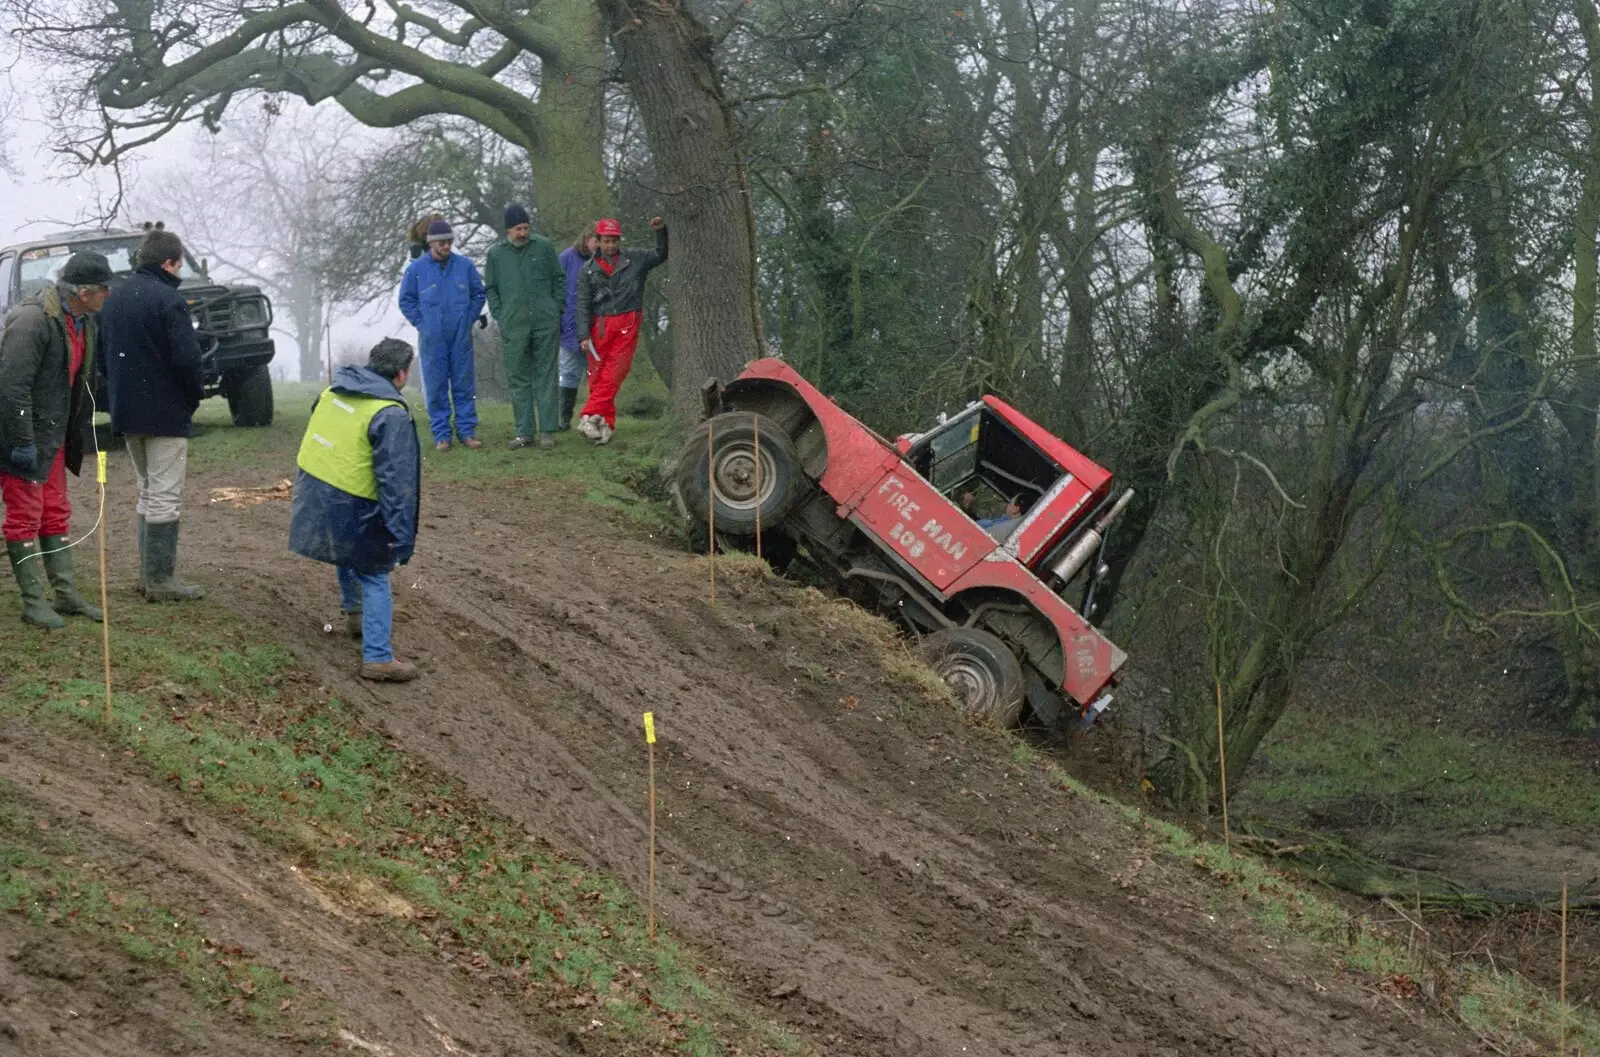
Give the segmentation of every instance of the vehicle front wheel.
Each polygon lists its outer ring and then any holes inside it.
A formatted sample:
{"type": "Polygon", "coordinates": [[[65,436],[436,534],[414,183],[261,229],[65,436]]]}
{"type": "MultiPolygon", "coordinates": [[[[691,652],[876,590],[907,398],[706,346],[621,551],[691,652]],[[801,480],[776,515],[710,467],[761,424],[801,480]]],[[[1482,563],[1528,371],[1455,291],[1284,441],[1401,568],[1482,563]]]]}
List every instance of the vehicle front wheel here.
{"type": "Polygon", "coordinates": [[[966,711],[989,718],[1004,729],[1019,723],[1025,700],[1026,686],[1021,665],[1010,649],[994,634],[978,628],[955,627],[942,629],[926,636],[922,641],[924,655],[933,670],[944,680],[966,711]]]}
{"type": "Polygon", "coordinates": [[[235,427],[250,428],[271,426],[274,412],[273,390],[269,368],[265,365],[228,372],[224,380],[224,390],[235,427]]]}
{"type": "Polygon", "coordinates": [[[693,429],[680,457],[676,482],[684,509],[691,519],[705,524],[714,501],[715,528],[718,533],[754,537],[758,524],[773,531],[793,509],[804,490],[804,475],[794,441],[774,423],[749,412],[739,411],[718,415],[693,429]]]}

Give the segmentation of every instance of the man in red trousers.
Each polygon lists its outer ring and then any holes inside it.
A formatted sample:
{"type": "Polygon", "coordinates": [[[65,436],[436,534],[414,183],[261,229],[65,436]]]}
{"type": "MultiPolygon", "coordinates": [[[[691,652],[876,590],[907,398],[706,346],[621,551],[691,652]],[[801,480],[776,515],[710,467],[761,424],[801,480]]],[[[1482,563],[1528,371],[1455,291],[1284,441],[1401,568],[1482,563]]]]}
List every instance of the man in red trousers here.
{"type": "Polygon", "coordinates": [[[96,326],[94,317],[105,301],[113,274],[105,255],[84,251],[67,258],[53,282],[8,312],[0,336],[0,500],[4,507],[3,533],[10,564],[22,593],[24,622],[48,629],[64,626],[63,615],[80,615],[99,622],[103,615],[80,595],[74,583],[69,525],[71,510],[65,473],[78,474],[92,426],[96,326]],[[54,593],[54,605],[46,595],[46,581],[54,593]]]}
{"type": "Polygon", "coordinates": [[[658,216],[649,221],[656,240],[652,250],[622,250],[622,230],[616,219],[603,219],[595,225],[600,248],[578,274],[576,303],[578,330],[588,365],[589,395],[577,427],[582,434],[599,445],[610,442],[616,422],[616,396],[630,370],[638,341],[644,284],[647,273],[668,259],[668,231],[662,218],[658,216]]]}

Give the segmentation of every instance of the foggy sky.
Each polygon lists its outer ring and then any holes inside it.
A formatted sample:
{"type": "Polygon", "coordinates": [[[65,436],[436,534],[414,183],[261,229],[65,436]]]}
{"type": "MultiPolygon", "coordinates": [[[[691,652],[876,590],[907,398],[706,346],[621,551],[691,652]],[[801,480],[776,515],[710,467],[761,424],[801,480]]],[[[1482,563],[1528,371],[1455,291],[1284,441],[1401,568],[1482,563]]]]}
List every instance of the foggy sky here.
{"type": "MultiPolygon", "coordinates": [[[[50,127],[44,117],[43,99],[32,88],[43,81],[26,54],[1,55],[9,67],[0,93],[8,93],[14,108],[0,144],[16,173],[0,173],[0,247],[54,231],[88,225],[115,198],[116,180],[109,169],[83,169],[53,153],[50,127]]],[[[141,185],[203,153],[197,148],[211,136],[197,125],[183,127],[137,152],[123,166],[124,189],[131,194],[141,185]]],[[[398,336],[414,343],[417,338],[391,299],[357,310],[343,309],[332,322],[331,333],[335,354],[348,343],[369,346],[383,336],[398,336]]],[[[292,337],[275,329],[277,350],[272,367],[275,379],[295,379],[298,372],[298,349],[292,337]]],[[[183,234],[182,217],[164,217],[167,227],[183,234]]],[[[305,105],[296,99],[285,99],[285,111],[305,105]]],[[[362,129],[376,143],[387,133],[362,129]]],[[[218,277],[226,281],[226,272],[217,268],[218,277]]]]}

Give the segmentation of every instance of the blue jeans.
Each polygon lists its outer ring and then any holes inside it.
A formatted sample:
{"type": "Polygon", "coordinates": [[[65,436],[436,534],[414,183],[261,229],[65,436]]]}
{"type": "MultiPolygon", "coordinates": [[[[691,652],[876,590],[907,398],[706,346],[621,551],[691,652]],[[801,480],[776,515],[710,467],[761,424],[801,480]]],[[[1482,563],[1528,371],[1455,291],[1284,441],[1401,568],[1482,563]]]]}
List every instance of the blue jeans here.
{"type": "Polygon", "coordinates": [[[586,375],[587,367],[587,355],[579,348],[568,348],[563,345],[560,352],[559,367],[559,384],[560,388],[579,389],[586,375]]]}
{"type": "Polygon", "coordinates": [[[475,397],[475,370],[474,353],[470,327],[452,339],[423,341],[419,354],[423,387],[429,418],[431,432],[436,443],[452,441],[452,415],[455,436],[463,440],[474,436],[478,425],[475,397]]]}
{"type": "Polygon", "coordinates": [[[343,612],[360,612],[362,616],[363,661],[367,663],[386,663],[394,660],[391,638],[393,609],[389,572],[362,574],[347,566],[336,566],[343,612]]]}

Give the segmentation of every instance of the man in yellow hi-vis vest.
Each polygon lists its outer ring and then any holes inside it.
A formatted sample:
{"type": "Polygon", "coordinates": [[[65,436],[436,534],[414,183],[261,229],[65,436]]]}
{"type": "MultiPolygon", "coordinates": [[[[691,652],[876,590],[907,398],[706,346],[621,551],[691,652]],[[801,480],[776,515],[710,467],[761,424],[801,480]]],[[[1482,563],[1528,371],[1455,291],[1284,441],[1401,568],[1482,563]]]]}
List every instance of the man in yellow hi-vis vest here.
{"type": "Polygon", "coordinates": [[[410,681],[418,676],[417,666],[394,655],[391,639],[393,609],[389,573],[413,554],[420,503],[420,445],[410,411],[401,395],[413,358],[412,346],[397,339],[384,339],[371,350],[366,367],[342,366],[315,405],[299,451],[289,542],[291,552],[336,565],[346,632],[362,639],[361,677],[378,681],[410,681]]]}

